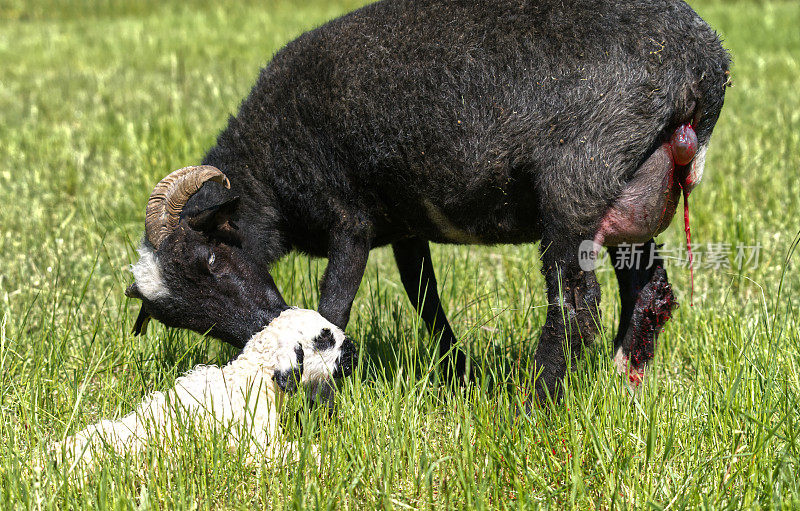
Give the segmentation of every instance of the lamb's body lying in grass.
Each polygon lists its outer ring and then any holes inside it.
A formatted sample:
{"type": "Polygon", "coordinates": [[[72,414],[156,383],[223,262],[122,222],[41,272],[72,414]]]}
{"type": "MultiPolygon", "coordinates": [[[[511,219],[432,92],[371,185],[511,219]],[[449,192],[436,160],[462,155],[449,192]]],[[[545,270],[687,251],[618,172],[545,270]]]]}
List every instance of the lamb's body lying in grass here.
{"type": "Polygon", "coordinates": [[[222,368],[214,366],[198,366],[177,380],[173,389],[165,392],[157,392],[147,398],[132,412],[117,421],[103,420],[52,446],[51,450],[58,458],[71,463],[88,462],[109,448],[120,454],[137,452],[149,444],[174,442],[187,431],[186,424],[191,421],[198,425],[217,425],[228,429],[227,440],[232,447],[246,441],[251,463],[260,459],[281,457],[291,447],[278,442],[279,424],[278,419],[284,393],[293,392],[301,381],[306,388],[324,384],[333,378],[350,374],[356,348],[342,331],[314,311],[291,308],[284,311],[263,330],[251,338],[237,358],[222,368]]]}

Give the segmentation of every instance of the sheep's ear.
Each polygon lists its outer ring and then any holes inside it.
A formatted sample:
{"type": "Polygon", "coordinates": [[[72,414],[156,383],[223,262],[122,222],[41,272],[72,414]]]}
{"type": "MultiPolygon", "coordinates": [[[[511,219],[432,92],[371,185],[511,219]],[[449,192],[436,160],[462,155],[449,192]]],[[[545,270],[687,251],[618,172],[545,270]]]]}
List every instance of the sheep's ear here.
{"type": "Polygon", "coordinates": [[[145,310],[144,306],[142,306],[136,320],[132,333],[137,336],[144,334],[147,330],[147,326],[151,318],[149,314],[145,310]]]}
{"type": "Polygon", "coordinates": [[[184,212],[183,216],[187,219],[189,226],[196,230],[207,231],[217,229],[225,224],[234,220],[240,199],[237,195],[223,201],[203,208],[184,212]]]}
{"type": "Polygon", "coordinates": [[[190,227],[195,230],[203,232],[226,243],[240,245],[242,240],[235,222],[237,212],[240,199],[237,195],[221,203],[210,206],[202,210],[188,213],[185,216],[190,227]]]}
{"type": "Polygon", "coordinates": [[[296,364],[289,368],[281,370],[276,370],[273,375],[273,379],[280,388],[287,394],[293,394],[298,390],[302,378],[304,353],[302,347],[298,344],[295,349],[296,364]]]}

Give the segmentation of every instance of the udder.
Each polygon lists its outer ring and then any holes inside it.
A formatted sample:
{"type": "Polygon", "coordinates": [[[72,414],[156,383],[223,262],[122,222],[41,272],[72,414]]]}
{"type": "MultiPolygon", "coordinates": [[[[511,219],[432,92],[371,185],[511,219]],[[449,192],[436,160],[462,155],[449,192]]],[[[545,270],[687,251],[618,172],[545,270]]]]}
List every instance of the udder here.
{"type": "Polygon", "coordinates": [[[658,148],[636,171],[633,177],[626,185],[619,196],[603,217],[595,236],[595,242],[600,245],[611,246],[627,243],[643,243],[664,231],[669,225],[675,213],[682,192],[687,195],[702,177],[703,157],[705,153],[705,146],[697,152],[697,138],[691,125],[685,124],[677,129],[670,140],[658,148]]]}

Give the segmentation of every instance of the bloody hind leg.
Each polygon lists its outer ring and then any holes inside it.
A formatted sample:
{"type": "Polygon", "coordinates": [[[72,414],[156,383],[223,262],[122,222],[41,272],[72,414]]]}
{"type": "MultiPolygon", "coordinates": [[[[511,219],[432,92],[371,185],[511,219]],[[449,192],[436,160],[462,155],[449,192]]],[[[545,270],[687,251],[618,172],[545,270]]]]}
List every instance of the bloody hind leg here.
{"type": "MultiPolygon", "coordinates": [[[[652,269],[642,269],[623,272],[617,271],[623,308],[620,324],[620,329],[615,340],[615,364],[620,374],[626,374],[631,384],[638,386],[642,381],[646,365],[653,357],[656,348],[658,336],[678,304],[667,278],[666,272],[659,257],[660,265],[654,265],[652,269]],[[641,287],[631,284],[634,280],[640,283],[645,275],[649,275],[649,280],[641,287]]],[[[655,243],[650,249],[656,250],[655,243]]]]}
{"type": "Polygon", "coordinates": [[[428,330],[434,337],[440,336],[439,347],[440,356],[443,357],[443,366],[446,375],[461,379],[464,375],[466,368],[466,357],[463,351],[453,348],[456,339],[443,310],[438,292],[436,279],[432,263],[428,242],[418,238],[410,238],[393,243],[392,247],[403,285],[411,302],[425,323],[428,330]]]}
{"type": "Polygon", "coordinates": [[[618,282],[621,307],[619,325],[614,342],[614,353],[619,349],[628,331],[636,302],[642,290],[650,282],[657,267],[664,267],[664,263],[658,251],[658,247],[653,239],[641,245],[611,246],[607,248],[618,282]]]}

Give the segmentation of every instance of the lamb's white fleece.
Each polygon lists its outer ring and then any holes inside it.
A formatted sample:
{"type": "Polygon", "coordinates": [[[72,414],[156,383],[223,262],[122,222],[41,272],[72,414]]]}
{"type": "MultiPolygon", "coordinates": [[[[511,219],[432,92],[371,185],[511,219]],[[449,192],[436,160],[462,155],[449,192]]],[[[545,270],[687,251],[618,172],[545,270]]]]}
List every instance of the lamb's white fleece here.
{"type": "Polygon", "coordinates": [[[288,447],[277,440],[279,411],[282,405],[283,391],[272,379],[276,371],[285,371],[297,366],[297,348],[301,346],[304,356],[302,382],[313,384],[329,378],[334,369],[337,354],[345,337],[343,332],[314,311],[292,308],[285,311],[249,341],[239,356],[224,367],[200,365],[176,380],[175,387],[167,392],[156,392],[147,398],[132,412],[117,421],[103,420],[50,447],[50,451],[61,461],[88,462],[109,447],[118,453],[137,452],[153,441],[162,443],[177,440],[185,429],[182,425],[191,420],[196,424],[215,422],[222,427],[232,426],[226,436],[230,446],[247,440],[251,461],[279,456],[288,447]],[[316,350],[313,341],[325,327],[330,329],[336,341],[335,345],[323,351],[316,350]],[[240,432],[246,432],[246,438],[240,438],[240,432]]]}

